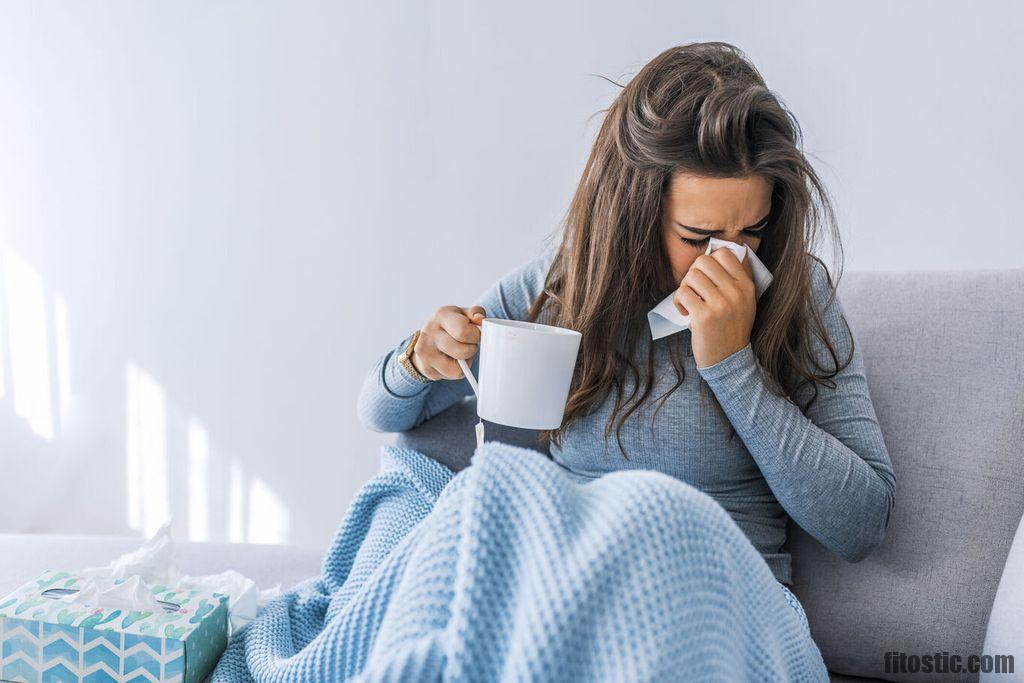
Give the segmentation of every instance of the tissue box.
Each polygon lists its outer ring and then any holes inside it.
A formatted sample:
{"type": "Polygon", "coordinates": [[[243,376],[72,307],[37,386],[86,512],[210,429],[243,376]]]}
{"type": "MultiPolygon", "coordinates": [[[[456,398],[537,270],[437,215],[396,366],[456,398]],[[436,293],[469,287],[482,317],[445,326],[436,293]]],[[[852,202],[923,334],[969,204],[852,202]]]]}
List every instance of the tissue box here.
{"type": "Polygon", "coordinates": [[[227,597],[219,593],[196,590],[173,591],[161,586],[153,586],[151,590],[164,609],[162,613],[94,607],[84,603],[70,603],[59,598],[76,593],[81,577],[72,572],[49,571],[0,600],[0,680],[33,683],[75,681],[92,683],[112,681],[188,682],[202,681],[213,668],[226,646],[228,637],[227,597]]]}

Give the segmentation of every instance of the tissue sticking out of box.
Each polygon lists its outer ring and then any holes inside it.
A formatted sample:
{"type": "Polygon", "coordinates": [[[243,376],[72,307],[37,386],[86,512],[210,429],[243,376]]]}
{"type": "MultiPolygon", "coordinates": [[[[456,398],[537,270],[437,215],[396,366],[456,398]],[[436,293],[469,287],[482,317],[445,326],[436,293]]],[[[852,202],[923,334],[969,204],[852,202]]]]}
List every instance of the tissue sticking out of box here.
{"type": "MultiPolygon", "coordinates": [[[[648,318],[653,341],[690,328],[690,316],[685,316],[679,311],[674,302],[675,292],[672,292],[648,313],[648,318]]],[[[773,276],[749,246],[712,237],[704,254],[708,254],[720,248],[729,248],[741,262],[746,258],[750,259],[756,291],[756,298],[759,299],[762,294],[773,281],[773,276]]]]}
{"type": "Polygon", "coordinates": [[[61,591],[63,595],[55,597],[52,590],[44,593],[44,597],[58,600],[67,605],[85,605],[95,608],[112,610],[117,609],[125,611],[133,610],[157,613],[177,610],[169,610],[154,596],[150,586],[143,582],[137,574],[124,579],[116,579],[110,575],[90,570],[80,573],[75,590],[65,588],[61,591]]]}
{"type": "Polygon", "coordinates": [[[165,609],[153,595],[152,587],[161,586],[171,590],[199,590],[218,593],[228,596],[228,612],[231,632],[237,631],[256,617],[261,606],[280,593],[280,585],[261,591],[254,581],[231,569],[218,574],[199,576],[182,575],[174,560],[174,543],[167,523],[137,549],[114,559],[106,566],[83,569],[75,573],[84,581],[77,593],[64,595],[61,600],[68,603],[89,603],[100,606],[160,612],[165,609]]]}

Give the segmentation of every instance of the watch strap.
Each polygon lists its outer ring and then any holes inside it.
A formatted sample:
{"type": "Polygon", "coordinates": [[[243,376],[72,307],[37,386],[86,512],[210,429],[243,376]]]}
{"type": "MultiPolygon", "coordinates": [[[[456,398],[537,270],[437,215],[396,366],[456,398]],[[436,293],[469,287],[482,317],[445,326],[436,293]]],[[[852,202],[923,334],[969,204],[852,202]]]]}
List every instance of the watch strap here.
{"type": "Polygon", "coordinates": [[[433,381],[424,375],[416,368],[411,359],[412,354],[416,343],[422,331],[417,329],[406,346],[403,350],[399,357],[399,365],[416,381],[422,383],[429,383],[433,381]]]}

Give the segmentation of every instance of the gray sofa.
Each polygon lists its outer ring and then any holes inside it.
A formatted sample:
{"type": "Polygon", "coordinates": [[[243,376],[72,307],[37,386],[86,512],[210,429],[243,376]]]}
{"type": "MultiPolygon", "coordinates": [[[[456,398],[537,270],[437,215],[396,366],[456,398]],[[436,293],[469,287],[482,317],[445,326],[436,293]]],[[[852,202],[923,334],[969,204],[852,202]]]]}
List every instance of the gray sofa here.
{"type": "MultiPolygon", "coordinates": [[[[807,610],[812,632],[836,681],[871,680],[935,680],[926,674],[885,675],[883,658],[886,651],[911,653],[1014,654],[1024,670],[1024,527],[1015,534],[1024,504],[1024,270],[884,274],[848,272],[842,279],[839,295],[865,359],[871,392],[897,475],[897,503],[883,547],[859,564],[848,564],[831,555],[798,528],[791,526],[788,547],[794,558],[794,590],[807,610]]],[[[284,588],[319,572],[323,551],[279,547],[181,542],[177,559],[186,573],[203,574],[235,568],[266,587],[280,582],[284,588]]],[[[0,596],[47,568],[99,565],[139,545],[138,539],[0,535],[0,596]]],[[[396,443],[424,451],[458,471],[469,464],[474,448],[475,404],[469,399],[395,439],[396,443]]],[[[539,448],[535,433],[488,424],[488,439],[539,448]]],[[[941,677],[941,680],[977,680],[977,675],[941,677]]],[[[994,675],[993,681],[1019,680],[994,675]]]]}
{"type": "MultiPolygon", "coordinates": [[[[831,554],[791,522],[787,550],[793,554],[794,590],[806,608],[812,633],[835,680],[934,680],[935,674],[886,674],[884,653],[1014,654],[1024,670],[1024,532],[1014,547],[1013,561],[1006,563],[1024,507],[1024,269],[1013,270],[884,273],[846,272],[840,282],[839,297],[864,356],[871,393],[897,476],[897,502],[884,544],[867,559],[852,565],[831,554]],[[995,611],[993,605],[1005,564],[1007,568],[995,611]],[[990,629],[990,649],[983,650],[987,625],[990,629]]],[[[396,443],[426,452],[457,471],[469,464],[474,448],[475,401],[468,399],[399,437],[396,443]]],[[[487,438],[542,450],[536,433],[487,423],[487,438]]],[[[940,680],[978,680],[978,674],[942,676],[940,680]]]]}

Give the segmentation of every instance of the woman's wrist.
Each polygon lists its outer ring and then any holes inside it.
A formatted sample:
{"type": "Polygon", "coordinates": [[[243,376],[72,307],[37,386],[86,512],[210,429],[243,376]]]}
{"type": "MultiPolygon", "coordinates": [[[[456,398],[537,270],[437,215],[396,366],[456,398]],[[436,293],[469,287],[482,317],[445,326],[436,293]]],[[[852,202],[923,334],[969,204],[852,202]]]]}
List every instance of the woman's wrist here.
{"type": "Polygon", "coordinates": [[[705,380],[713,380],[733,373],[756,361],[750,341],[747,344],[731,354],[713,364],[703,367],[698,366],[697,370],[705,380]]]}
{"type": "Polygon", "coordinates": [[[421,358],[415,354],[415,349],[410,353],[409,361],[415,371],[414,376],[420,381],[425,383],[432,382],[435,381],[425,374],[424,369],[421,364],[421,358]]]}
{"type": "Polygon", "coordinates": [[[417,362],[417,358],[415,355],[415,347],[421,334],[421,330],[416,330],[403,352],[399,357],[399,364],[414,381],[424,384],[430,383],[432,380],[426,376],[417,362]]]}

